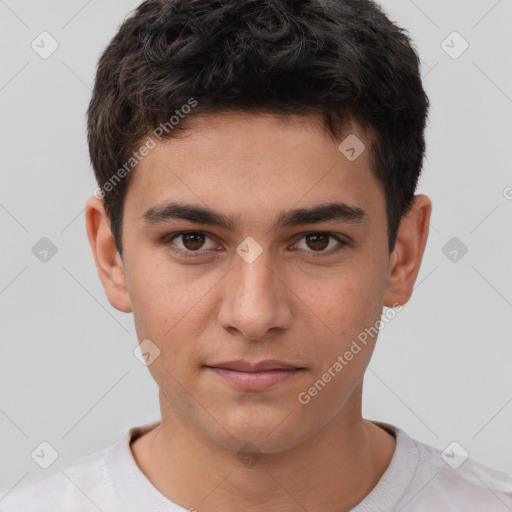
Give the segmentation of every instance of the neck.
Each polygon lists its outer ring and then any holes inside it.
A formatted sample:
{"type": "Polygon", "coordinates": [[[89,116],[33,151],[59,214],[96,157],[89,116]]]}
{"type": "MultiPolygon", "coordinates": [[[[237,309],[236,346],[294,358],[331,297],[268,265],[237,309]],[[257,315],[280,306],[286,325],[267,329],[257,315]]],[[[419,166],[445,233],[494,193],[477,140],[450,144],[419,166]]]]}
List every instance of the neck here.
{"type": "Polygon", "coordinates": [[[376,425],[362,418],[360,414],[360,401],[355,395],[350,403],[345,404],[341,413],[319,431],[305,441],[284,452],[249,455],[242,459],[239,454],[212,441],[184,420],[175,410],[162,407],[162,423],[132,444],[132,451],[139,467],[158,490],[172,501],[185,508],[199,511],[222,510],[229,512],[244,510],[254,512],[277,508],[284,512],[293,512],[307,510],[324,510],[349,511],[364,499],[375,486],[388,466],[395,449],[395,438],[376,425]]]}

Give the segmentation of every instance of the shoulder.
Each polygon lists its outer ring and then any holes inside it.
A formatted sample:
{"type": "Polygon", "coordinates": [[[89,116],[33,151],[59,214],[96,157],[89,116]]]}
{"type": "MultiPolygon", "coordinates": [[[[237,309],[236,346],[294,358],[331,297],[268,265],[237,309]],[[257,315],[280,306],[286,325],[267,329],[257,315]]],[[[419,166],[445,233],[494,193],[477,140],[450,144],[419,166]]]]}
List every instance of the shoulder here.
{"type": "Polygon", "coordinates": [[[49,510],[72,510],[78,512],[98,511],[101,507],[101,503],[108,501],[108,493],[113,489],[109,468],[109,457],[113,445],[80,458],[75,461],[60,468],[39,476],[26,483],[22,482],[10,490],[4,490],[0,499],[0,512],[41,512],[49,510]]]}
{"type": "Polygon", "coordinates": [[[419,460],[415,477],[416,485],[414,496],[410,496],[410,503],[426,503],[429,509],[472,512],[486,510],[498,512],[506,512],[512,510],[512,474],[499,471],[486,466],[468,456],[467,452],[458,443],[453,443],[444,450],[413,440],[418,450],[419,460]]]}
{"type": "Polygon", "coordinates": [[[512,474],[499,471],[486,466],[468,456],[467,452],[460,444],[453,442],[444,449],[436,448],[411,437],[401,428],[385,422],[372,421],[396,437],[396,449],[389,466],[377,486],[367,499],[367,508],[360,508],[361,512],[368,510],[401,510],[409,512],[430,512],[440,510],[444,512],[510,512],[512,508],[512,474]]]}

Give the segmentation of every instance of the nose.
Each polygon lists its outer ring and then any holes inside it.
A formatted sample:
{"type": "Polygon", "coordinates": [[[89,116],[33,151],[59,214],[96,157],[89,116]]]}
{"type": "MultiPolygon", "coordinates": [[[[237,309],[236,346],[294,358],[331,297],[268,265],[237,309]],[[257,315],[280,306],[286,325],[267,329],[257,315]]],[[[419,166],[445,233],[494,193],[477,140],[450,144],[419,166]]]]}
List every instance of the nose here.
{"type": "Polygon", "coordinates": [[[292,294],[278,268],[272,261],[270,251],[264,250],[255,260],[249,263],[237,254],[234,259],[233,266],[224,281],[222,293],[222,301],[218,315],[218,319],[221,326],[233,334],[237,333],[250,341],[256,341],[268,338],[270,334],[289,328],[292,320],[291,296],[292,294]]]}

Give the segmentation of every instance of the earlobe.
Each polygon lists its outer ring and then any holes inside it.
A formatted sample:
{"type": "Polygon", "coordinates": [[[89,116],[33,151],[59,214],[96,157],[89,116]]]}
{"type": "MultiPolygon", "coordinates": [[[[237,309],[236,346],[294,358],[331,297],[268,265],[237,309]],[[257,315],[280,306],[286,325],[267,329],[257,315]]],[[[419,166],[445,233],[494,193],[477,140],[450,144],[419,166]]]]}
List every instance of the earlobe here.
{"type": "Polygon", "coordinates": [[[126,278],[124,265],[115,245],[115,241],[110,228],[110,223],[103,204],[102,200],[92,195],[87,201],[85,209],[87,234],[92,251],[99,276],[110,304],[115,308],[124,312],[132,312],[132,306],[126,284],[126,278]]]}
{"type": "Polygon", "coordinates": [[[427,196],[421,194],[415,196],[409,212],[402,218],[394,250],[390,258],[389,275],[384,304],[387,308],[406,304],[411,297],[413,289],[421,264],[428,236],[432,204],[427,196]]]}

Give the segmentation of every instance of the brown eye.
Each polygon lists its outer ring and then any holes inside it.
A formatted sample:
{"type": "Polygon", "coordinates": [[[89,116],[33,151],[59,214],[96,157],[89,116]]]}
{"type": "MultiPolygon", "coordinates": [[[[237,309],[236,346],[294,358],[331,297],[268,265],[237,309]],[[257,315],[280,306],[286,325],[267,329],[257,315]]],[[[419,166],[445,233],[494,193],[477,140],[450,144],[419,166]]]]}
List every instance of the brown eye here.
{"type": "Polygon", "coordinates": [[[163,237],[162,242],[170,247],[175,253],[186,256],[203,256],[214,249],[215,249],[216,245],[207,233],[198,231],[193,231],[191,232],[181,232],[167,235],[163,237]]]}
{"type": "Polygon", "coordinates": [[[193,233],[185,233],[181,235],[182,241],[185,248],[189,250],[195,250],[199,249],[203,246],[205,238],[204,234],[192,232],[193,233]]]}
{"type": "Polygon", "coordinates": [[[315,250],[323,250],[329,245],[329,241],[331,236],[326,234],[320,233],[315,233],[313,234],[306,235],[306,240],[309,247],[315,250]]]}
{"type": "Polygon", "coordinates": [[[311,257],[317,256],[317,255],[313,253],[318,253],[318,256],[327,256],[331,255],[345,248],[349,244],[335,234],[327,232],[313,232],[304,234],[300,240],[295,244],[294,249],[300,249],[306,252],[311,257]],[[336,244],[331,244],[331,240],[335,240],[336,244]]]}

